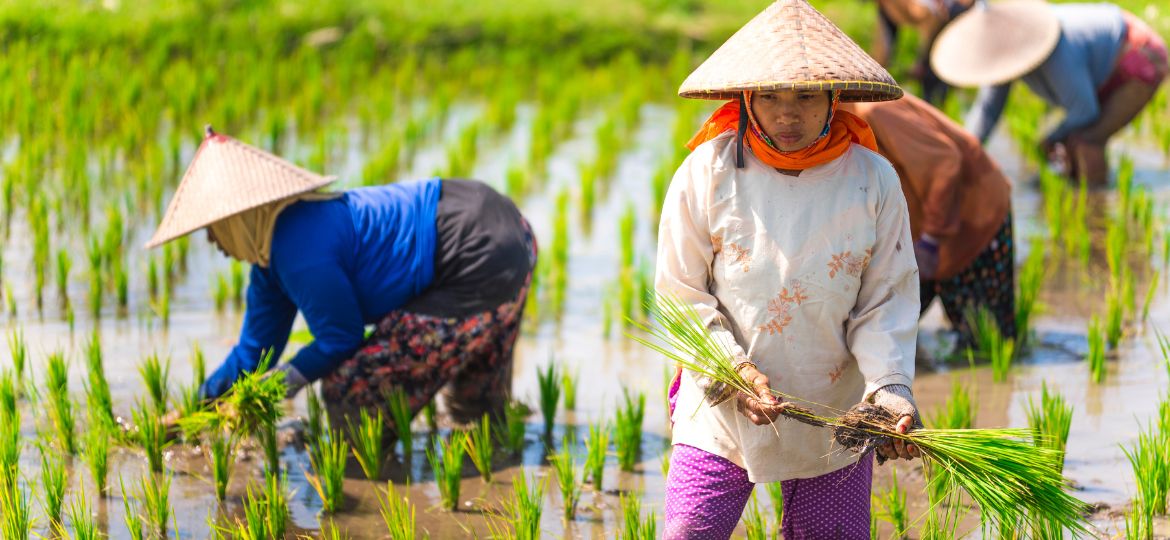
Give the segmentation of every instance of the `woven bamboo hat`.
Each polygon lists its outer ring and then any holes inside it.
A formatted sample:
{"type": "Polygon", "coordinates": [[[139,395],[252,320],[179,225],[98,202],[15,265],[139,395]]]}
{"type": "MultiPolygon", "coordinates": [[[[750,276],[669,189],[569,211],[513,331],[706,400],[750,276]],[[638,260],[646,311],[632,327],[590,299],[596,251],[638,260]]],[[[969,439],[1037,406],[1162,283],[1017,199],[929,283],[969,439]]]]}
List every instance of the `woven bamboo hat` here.
{"type": "Polygon", "coordinates": [[[899,98],[903,93],[891,75],[834,24],[804,0],[778,0],[736,32],[683,82],[679,90],[680,97],[704,99],[733,99],[745,91],[794,90],[840,90],[840,101],[885,101],[899,98]]]}
{"type": "Polygon", "coordinates": [[[268,203],[316,190],[335,181],[334,176],[322,176],[299,167],[270,153],[214,131],[208,125],[205,137],[183,177],[160,224],[146,247],[153,248],[225,218],[268,203]]]}
{"type": "Polygon", "coordinates": [[[1032,0],[1006,0],[993,3],[982,2],[956,18],[942,30],[933,45],[930,56],[931,65],[941,79],[954,86],[975,86],[999,84],[1015,80],[1040,66],[1051,54],[1057,45],[1061,33],[1059,20],[1047,2],[1032,0]]]}

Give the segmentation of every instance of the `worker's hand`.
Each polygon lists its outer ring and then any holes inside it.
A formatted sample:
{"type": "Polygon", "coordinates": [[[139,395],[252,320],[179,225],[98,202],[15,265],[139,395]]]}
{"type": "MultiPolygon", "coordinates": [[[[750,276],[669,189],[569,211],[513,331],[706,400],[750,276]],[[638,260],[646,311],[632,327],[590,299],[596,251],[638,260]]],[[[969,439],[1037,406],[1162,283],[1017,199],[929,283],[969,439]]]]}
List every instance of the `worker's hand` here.
{"type": "Polygon", "coordinates": [[[919,272],[922,279],[933,280],[937,273],[939,261],[939,246],[938,241],[929,235],[923,234],[919,238],[914,245],[914,251],[916,260],[919,268],[919,272]]]}
{"type": "Polygon", "coordinates": [[[294,398],[300,390],[310,383],[304,375],[295,367],[290,363],[283,363],[272,369],[269,373],[280,372],[284,373],[284,380],[286,387],[286,394],[285,399],[290,400],[294,398]]]}
{"type": "Polygon", "coordinates": [[[783,408],[779,399],[771,393],[768,378],[753,365],[745,364],[737,371],[745,380],[755,388],[755,394],[748,394],[738,391],[736,397],[738,410],[756,425],[767,425],[775,421],[780,414],[783,408]]]}
{"type": "MultiPolygon", "coordinates": [[[[882,387],[875,391],[871,399],[875,405],[880,406],[900,418],[895,427],[895,431],[903,434],[922,426],[917,408],[910,389],[906,386],[894,384],[882,387]]],[[[908,460],[922,456],[920,450],[915,446],[900,439],[895,439],[890,443],[880,446],[875,450],[879,455],[879,462],[885,459],[904,459],[908,460]]]]}
{"type": "Polygon", "coordinates": [[[1066,141],[1052,141],[1045,139],[1040,146],[1040,151],[1050,169],[1066,177],[1071,177],[1074,173],[1075,168],[1072,158],[1072,153],[1069,148],[1070,144],[1066,141]]]}

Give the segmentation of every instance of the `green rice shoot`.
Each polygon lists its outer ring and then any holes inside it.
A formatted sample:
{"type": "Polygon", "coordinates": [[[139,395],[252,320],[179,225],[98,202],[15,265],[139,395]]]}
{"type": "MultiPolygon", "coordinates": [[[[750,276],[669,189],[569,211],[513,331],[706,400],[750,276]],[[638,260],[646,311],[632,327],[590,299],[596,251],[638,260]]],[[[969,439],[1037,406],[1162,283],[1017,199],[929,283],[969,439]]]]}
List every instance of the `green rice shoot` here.
{"type": "Polygon", "coordinates": [[[387,528],[391,540],[413,540],[417,538],[417,526],[414,506],[403,496],[397,494],[392,481],[388,481],[385,496],[376,491],[379,503],[379,511],[387,528]]]}
{"type": "Polygon", "coordinates": [[[494,450],[490,416],[486,412],[475,427],[463,434],[463,444],[466,452],[485,483],[491,483],[493,478],[493,456],[494,450]]]}
{"type": "Polygon", "coordinates": [[[495,431],[499,445],[513,454],[519,454],[524,448],[526,428],[525,423],[525,415],[526,407],[517,402],[510,402],[505,405],[503,417],[494,431],[495,431]]]}
{"type": "Polygon", "coordinates": [[[368,480],[373,481],[379,480],[381,476],[383,460],[383,439],[384,421],[381,409],[377,409],[376,415],[371,415],[366,408],[362,408],[357,424],[350,422],[349,429],[350,439],[353,444],[352,451],[368,480]]]}
{"type": "Polygon", "coordinates": [[[68,390],[68,366],[63,353],[56,352],[49,355],[46,372],[46,379],[45,383],[48,391],[50,420],[57,436],[56,442],[64,452],[70,455],[76,454],[75,418],[73,414],[73,402],[68,390]]]}
{"type": "Polygon", "coordinates": [[[640,392],[633,397],[627,389],[623,389],[623,403],[617,408],[614,424],[614,445],[620,469],[627,472],[633,471],[641,456],[642,428],[645,412],[645,394],[640,392]]]}
{"type": "Polygon", "coordinates": [[[40,472],[42,502],[43,510],[51,525],[59,524],[61,520],[64,506],[64,502],[67,485],[67,475],[64,460],[59,456],[53,453],[47,447],[41,447],[40,452],[41,467],[40,472]]]}
{"type": "Polygon", "coordinates": [[[608,425],[603,423],[597,423],[589,425],[589,433],[585,441],[586,451],[586,456],[583,473],[584,480],[590,482],[595,491],[601,492],[603,488],[603,477],[606,460],[608,453],[608,448],[610,429],[608,425]]]}
{"type": "Polygon", "coordinates": [[[551,436],[555,420],[561,391],[560,382],[560,375],[555,364],[550,362],[544,370],[537,368],[537,374],[539,389],[539,400],[543,421],[543,432],[546,438],[551,436]]]}
{"type": "Polygon", "coordinates": [[[165,538],[171,514],[170,497],[170,490],[172,477],[168,474],[149,474],[141,476],[139,488],[139,499],[146,523],[153,531],[155,536],[165,538]]]}
{"type": "Polygon", "coordinates": [[[413,415],[408,396],[403,389],[396,389],[389,395],[387,407],[394,425],[395,433],[402,449],[403,462],[409,464],[413,455],[414,438],[411,424],[413,415]]]}
{"type": "Polygon", "coordinates": [[[156,413],[161,416],[166,414],[169,402],[168,382],[170,375],[170,363],[169,359],[162,361],[157,354],[153,353],[145,358],[138,368],[139,373],[144,383],[148,395],[156,413]]]}
{"type": "Polygon", "coordinates": [[[323,511],[330,513],[338,512],[344,499],[343,485],[347,457],[349,453],[348,444],[340,432],[330,431],[309,447],[310,462],[313,470],[313,474],[306,473],[306,479],[314,489],[322,501],[323,511]]]}
{"type": "Polygon", "coordinates": [[[135,439],[146,455],[150,472],[155,474],[162,473],[164,469],[164,452],[172,443],[167,439],[166,428],[162,421],[162,417],[155,412],[153,407],[143,403],[139,398],[132,412],[135,428],[135,439]]]}
{"type": "Polygon", "coordinates": [[[564,438],[560,452],[548,458],[552,466],[561,496],[563,511],[563,518],[566,523],[572,521],[576,514],[578,503],[581,497],[582,489],[580,480],[577,476],[577,471],[573,456],[570,450],[571,442],[568,438],[564,438]]]}
{"type": "Polygon", "coordinates": [[[431,466],[440,494],[442,507],[450,511],[457,511],[458,507],[462,477],[464,450],[461,438],[456,434],[449,440],[438,439],[435,449],[428,447],[426,451],[428,461],[431,466]]]}

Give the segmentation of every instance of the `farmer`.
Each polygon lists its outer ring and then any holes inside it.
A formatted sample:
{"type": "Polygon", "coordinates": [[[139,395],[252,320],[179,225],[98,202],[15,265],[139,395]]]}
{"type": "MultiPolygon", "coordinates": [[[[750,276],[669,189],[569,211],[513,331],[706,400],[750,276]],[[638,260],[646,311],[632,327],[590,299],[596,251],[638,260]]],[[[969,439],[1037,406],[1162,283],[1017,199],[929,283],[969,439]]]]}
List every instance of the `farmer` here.
{"type": "Polygon", "coordinates": [[[917,31],[918,43],[916,58],[910,73],[920,82],[923,99],[940,106],[945,99],[949,88],[930,68],[929,53],[934,40],[940,30],[952,19],[969,8],[975,0],[877,0],[878,10],[878,25],[870,54],[883,66],[890,66],[900,27],[908,27],[917,31]]]}
{"type": "Polygon", "coordinates": [[[982,86],[968,114],[966,125],[982,142],[987,140],[1003,111],[1012,81],[1020,79],[1042,99],[1065,110],[1063,119],[1040,143],[1041,154],[1071,177],[1084,179],[1091,185],[1102,185],[1107,181],[1108,169],[1105,148],[1109,139],[1134,118],[1152,98],[1169,70],[1166,44],[1146,23],[1116,6],[1108,3],[1051,5],[1041,2],[1016,0],[981,5],[956,18],[937,38],[931,54],[931,64],[942,79],[957,86],[982,86]]]}
{"type": "MultiPolygon", "coordinates": [[[[896,429],[905,433],[916,423],[917,411],[911,394],[919,304],[917,273],[906,206],[894,168],[875,151],[874,136],[864,122],[837,107],[840,101],[890,100],[903,94],[887,72],[805,0],[779,0],[743,27],[686,79],[679,91],[682,97],[729,100],[708,119],[689,146],[694,150],[679,168],[665,196],[659,232],[656,290],[693,306],[706,321],[714,338],[726,344],[735,356],[734,370],[759,389],[754,396],[731,391],[689,370],[678,374],[671,385],[673,445],[665,497],[665,538],[729,538],[756,483],[783,481],[785,538],[869,539],[872,457],[833,445],[829,430],[777,418],[786,405],[768,391],[776,390],[821,414],[837,416],[861,401],[886,408],[897,418],[896,429]]],[[[898,443],[882,445],[877,451],[882,458],[912,458],[918,449],[898,443]]]]}
{"type": "Polygon", "coordinates": [[[893,101],[842,105],[842,109],[855,114],[868,123],[875,134],[879,153],[891,161],[898,173],[909,211],[911,235],[920,274],[920,297],[923,312],[937,296],[941,300],[947,317],[960,333],[960,343],[970,343],[971,333],[966,318],[975,308],[985,308],[994,316],[1002,333],[1009,338],[1015,335],[1014,278],[1014,253],[1012,237],[1010,182],[973,136],[932,106],[912,95],[893,101]]]}
{"type": "Polygon", "coordinates": [[[255,369],[267,351],[279,360],[299,311],[316,339],[274,369],[285,371],[289,398],[308,383],[322,379],[321,391],[331,416],[348,416],[365,407],[384,406],[388,392],[405,389],[412,410],[417,412],[446,384],[445,400],[455,421],[468,421],[501,409],[510,395],[512,355],[537,249],[527,222],[510,200],[477,181],[434,179],[328,193],[317,191],[334,181],[207,128],[209,132],[190,165],[148,247],[154,247],[206,226],[209,240],[228,256],[252,264],[243,326],[238,343],[199,391],[206,400],[222,396],[240,376],[255,369]],[[371,335],[365,337],[365,325],[375,325],[371,335]]]}

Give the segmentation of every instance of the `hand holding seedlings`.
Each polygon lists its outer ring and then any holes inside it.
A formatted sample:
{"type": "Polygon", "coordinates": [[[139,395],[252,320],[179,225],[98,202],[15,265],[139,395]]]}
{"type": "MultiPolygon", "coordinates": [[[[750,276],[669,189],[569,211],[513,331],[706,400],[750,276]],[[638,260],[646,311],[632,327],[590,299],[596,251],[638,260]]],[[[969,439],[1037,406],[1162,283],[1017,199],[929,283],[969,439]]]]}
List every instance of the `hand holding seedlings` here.
{"type": "Polygon", "coordinates": [[[756,425],[769,425],[782,413],[783,406],[780,400],[772,394],[767,376],[758,371],[756,367],[749,363],[744,363],[738,370],[739,374],[750,384],[754,387],[755,391],[754,395],[743,392],[738,392],[736,397],[738,410],[756,425]]]}

